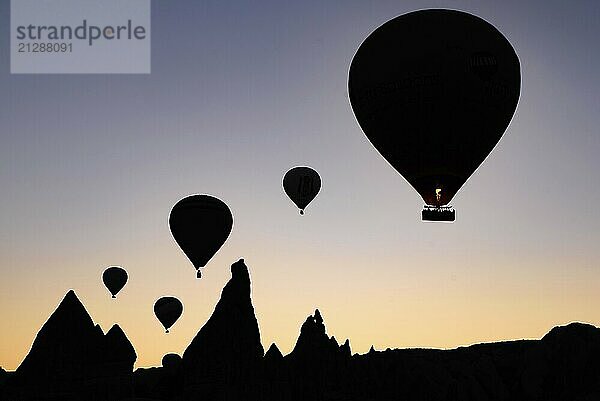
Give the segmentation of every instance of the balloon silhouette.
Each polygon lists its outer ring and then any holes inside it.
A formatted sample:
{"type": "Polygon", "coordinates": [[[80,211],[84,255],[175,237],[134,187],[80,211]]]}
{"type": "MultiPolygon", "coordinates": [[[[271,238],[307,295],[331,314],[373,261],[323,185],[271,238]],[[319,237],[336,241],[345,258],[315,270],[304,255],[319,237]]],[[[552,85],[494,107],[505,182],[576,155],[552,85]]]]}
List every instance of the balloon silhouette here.
{"type": "MultiPolygon", "coordinates": [[[[519,60],[512,46],[496,28],[481,18],[460,11],[433,9],[413,12],[395,18],[382,25],[369,35],[360,46],[352,61],[349,73],[349,98],[358,123],[370,141],[381,154],[419,193],[431,211],[441,212],[499,141],[511,120],[519,100],[521,79],[519,60]]],[[[454,221],[454,210],[447,217],[454,221]]],[[[424,212],[422,217],[437,217],[424,212]]],[[[442,214],[439,219],[446,220],[442,214]]]]}
{"type": "Polygon", "coordinates": [[[292,168],[286,173],[283,179],[283,186],[284,190],[288,196],[300,210],[300,214],[304,215],[304,210],[312,200],[316,197],[320,190],[321,186],[321,179],[318,173],[313,168],[302,166],[292,168]]]}
{"type": "Polygon", "coordinates": [[[102,276],[103,282],[106,287],[112,295],[112,298],[116,298],[116,294],[124,287],[127,282],[128,278],[128,273],[122,268],[117,266],[113,266],[108,268],[104,271],[102,276]]]}
{"type": "Polygon", "coordinates": [[[162,297],[156,301],[154,305],[154,312],[156,316],[161,323],[164,327],[167,333],[169,333],[169,330],[172,326],[179,318],[182,314],[183,310],[183,305],[177,298],[173,297],[162,297]]]}
{"type": "Polygon", "coordinates": [[[193,195],[185,198],[176,203],[172,209],[169,218],[169,224],[171,232],[175,240],[197,270],[197,278],[201,278],[200,268],[204,267],[225,242],[231,232],[233,224],[233,217],[230,210],[226,204],[217,198],[207,195],[193,195]]]}

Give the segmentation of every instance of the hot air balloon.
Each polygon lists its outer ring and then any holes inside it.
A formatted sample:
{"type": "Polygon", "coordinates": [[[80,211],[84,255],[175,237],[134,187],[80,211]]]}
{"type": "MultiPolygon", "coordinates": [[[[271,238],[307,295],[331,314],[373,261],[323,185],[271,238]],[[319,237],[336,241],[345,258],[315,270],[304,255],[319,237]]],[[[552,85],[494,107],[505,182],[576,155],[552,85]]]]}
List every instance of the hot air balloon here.
{"type": "Polygon", "coordinates": [[[291,169],[286,173],[283,179],[283,186],[284,190],[288,196],[300,210],[300,214],[304,215],[304,210],[312,200],[316,197],[320,190],[321,186],[321,179],[318,173],[312,168],[304,166],[299,166],[291,169]]]}
{"type": "Polygon", "coordinates": [[[166,297],[162,297],[155,302],[154,307],[154,312],[156,316],[161,323],[164,327],[167,333],[169,333],[169,330],[172,326],[179,318],[182,314],[183,310],[183,305],[177,298],[168,296],[166,297]]]}
{"type": "Polygon", "coordinates": [[[480,18],[464,12],[440,9],[414,11],[392,19],[372,32],[360,46],[352,61],[349,73],[349,98],[358,123],[370,141],[381,154],[420,194],[426,205],[422,214],[423,220],[454,220],[455,212],[448,204],[457,192],[497,144],[511,121],[519,99],[521,79],[519,59],[510,43],[494,26],[480,18]]]}
{"type": "Polygon", "coordinates": [[[197,278],[201,278],[200,268],[204,267],[225,242],[231,232],[233,224],[233,217],[230,210],[226,204],[217,198],[207,195],[193,195],[185,198],[176,203],[171,211],[169,218],[169,224],[171,232],[175,240],[197,270],[197,278]]]}
{"type": "Polygon", "coordinates": [[[124,287],[128,279],[128,275],[126,271],[122,268],[118,266],[111,266],[104,271],[102,276],[103,282],[106,287],[112,295],[112,298],[116,298],[116,294],[124,287]]]}

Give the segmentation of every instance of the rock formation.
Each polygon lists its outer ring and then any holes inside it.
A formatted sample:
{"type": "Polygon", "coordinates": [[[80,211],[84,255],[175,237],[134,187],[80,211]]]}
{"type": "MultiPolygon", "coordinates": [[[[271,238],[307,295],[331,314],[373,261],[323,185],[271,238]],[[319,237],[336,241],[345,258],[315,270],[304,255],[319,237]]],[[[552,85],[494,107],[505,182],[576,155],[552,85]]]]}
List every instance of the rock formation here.
{"type": "MultiPolygon", "coordinates": [[[[1,367],[0,368],[0,389],[1,389],[5,381],[8,377],[9,374],[1,367]]],[[[1,395],[1,390],[0,393],[1,395]]]]}
{"type": "Polygon", "coordinates": [[[214,399],[227,399],[237,394],[248,394],[258,378],[259,365],[262,361],[264,350],[260,340],[260,332],[251,299],[250,279],[247,267],[242,259],[231,266],[231,278],[224,288],[213,313],[184,352],[182,360],[182,371],[184,383],[184,394],[203,394],[214,399]]]}
{"type": "Polygon", "coordinates": [[[283,361],[283,356],[282,354],[275,343],[272,343],[268,350],[265,354],[264,359],[265,363],[279,363],[283,361]]]}
{"type": "Polygon", "coordinates": [[[128,395],[132,392],[131,383],[133,365],[136,359],[135,350],[119,326],[115,324],[105,336],[100,327],[94,324],[91,318],[73,290],[70,290],[37,335],[28,354],[8,383],[7,399],[15,400],[26,399],[44,400],[48,399],[79,400],[86,396],[89,400],[119,399],[128,395]]]}
{"type": "Polygon", "coordinates": [[[285,357],[274,343],[264,355],[259,330],[250,296],[250,280],[247,266],[240,260],[231,266],[232,277],[225,287],[212,315],[181,356],[174,354],[165,355],[161,367],[131,371],[136,358],[135,351],[120,328],[115,325],[104,335],[100,327],[95,326],[74,292],[70,291],[39,332],[28,355],[15,373],[7,373],[0,369],[0,400],[18,401],[59,400],[123,401],[127,400],[182,401],[192,400],[303,401],[352,400],[455,401],[585,401],[600,400],[600,329],[587,324],[575,323],[553,329],[540,340],[524,340],[475,345],[452,350],[412,349],[376,351],[373,346],[365,355],[352,355],[348,339],[340,346],[335,338],[327,335],[323,317],[318,309],[304,321],[293,351],[285,357]]]}

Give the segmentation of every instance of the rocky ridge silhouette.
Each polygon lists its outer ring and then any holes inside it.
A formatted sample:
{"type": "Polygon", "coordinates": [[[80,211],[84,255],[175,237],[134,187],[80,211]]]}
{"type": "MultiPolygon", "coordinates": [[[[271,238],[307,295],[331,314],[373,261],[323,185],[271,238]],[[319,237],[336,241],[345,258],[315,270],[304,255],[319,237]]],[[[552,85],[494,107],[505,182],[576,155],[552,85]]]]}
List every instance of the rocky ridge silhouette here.
{"type": "Polygon", "coordinates": [[[105,335],[99,325],[94,325],[93,321],[73,290],[70,290],[38,333],[28,354],[9,380],[5,397],[10,400],[27,399],[37,400],[72,399],[121,399],[132,394],[133,388],[131,384],[133,366],[137,357],[133,347],[119,326],[115,324],[105,335]]]}
{"type": "Polygon", "coordinates": [[[341,345],[326,333],[323,317],[318,309],[302,324],[296,345],[290,354],[284,356],[274,343],[263,356],[259,328],[251,301],[250,278],[246,264],[241,260],[231,266],[232,276],[224,289],[212,315],[181,356],[174,354],[165,355],[161,367],[132,370],[136,357],[133,347],[119,326],[115,325],[105,334],[93,321],[73,291],[69,292],[39,332],[29,353],[15,373],[0,371],[0,399],[14,401],[45,400],[100,400],[104,401],[135,400],[363,400],[501,401],[557,400],[588,401],[600,399],[600,329],[582,322],[554,328],[540,340],[522,340],[474,345],[451,350],[419,349],[371,350],[365,355],[352,354],[348,339],[341,345]]]}

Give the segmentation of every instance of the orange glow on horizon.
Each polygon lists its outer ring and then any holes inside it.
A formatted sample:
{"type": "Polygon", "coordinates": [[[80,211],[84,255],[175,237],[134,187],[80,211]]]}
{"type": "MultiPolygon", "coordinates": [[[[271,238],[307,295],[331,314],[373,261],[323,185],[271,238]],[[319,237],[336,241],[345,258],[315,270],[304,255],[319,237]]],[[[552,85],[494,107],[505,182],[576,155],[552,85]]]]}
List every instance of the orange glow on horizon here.
{"type": "MultiPolygon", "coordinates": [[[[330,257],[308,268],[299,263],[286,262],[284,270],[280,261],[271,263],[247,258],[252,280],[252,297],[265,351],[274,341],[285,355],[293,349],[302,323],[317,308],[321,310],[329,336],[333,335],[340,344],[349,339],[353,353],[366,353],[372,344],[376,349],[424,347],[431,348],[451,348],[476,343],[525,338],[540,338],[554,326],[577,320],[598,324],[600,316],[595,307],[600,301],[600,296],[588,280],[578,280],[575,287],[566,287],[558,276],[539,281],[533,272],[520,286],[505,278],[489,278],[483,273],[450,277],[428,276],[432,271],[413,271],[408,275],[400,270],[387,270],[365,275],[363,264],[346,270],[346,281],[337,280],[340,271],[326,267],[349,263],[330,257]],[[535,283],[534,292],[528,286],[535,283]]],[[[227,259],[236,260],[237,255],[221,255],[202,280],[195,280],[193,268],[183,263],[178,274],[163,281],[160,285],[140,270],[129,269],[131,280],[115,300],[100,283],[78,280],[76,292],[95,322],[106,332],[115,322],[121,326],[139,355],[135,367],[159,366],[164,354],[171,352],[181,354],[210,315],[220,296],[221,289],[230,277],[229,269],[219,269],[227,259]],[[175,281],[178,287],[177,296],[184,302],[184,315],[173,327],[170,334],[166,334],[152,312],[153,301],[162,293],[158,287],[175,287],[175,281]],[[146,312],[140,305],[147,304],[146,312]]],[[[21,304],[18,296],[5,294],[0,299],[5,313],[1,322],[3,337],[0,353],[1,365],[8,370],[15,370],[28,351],[35,335],[66,293],[67,287],[55,286],[21,304]]],[[[390,265],[395,261],[382,259],[377,264],[390,265]]],[[[153,265],[149,259],[139,265],[153,265]]],[[[416,262],[407,260],[402,265],[409,265],[416,262]]]]}

